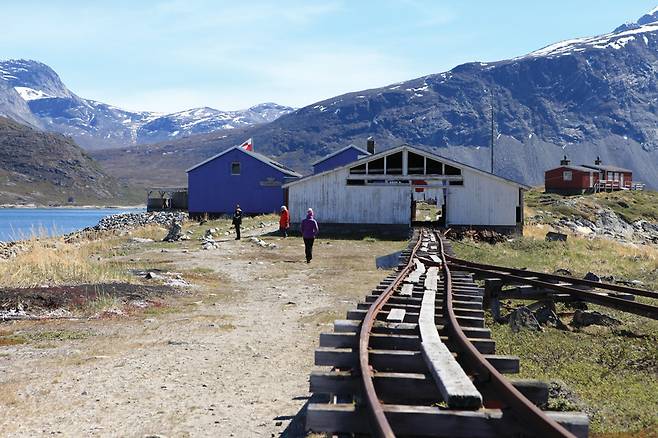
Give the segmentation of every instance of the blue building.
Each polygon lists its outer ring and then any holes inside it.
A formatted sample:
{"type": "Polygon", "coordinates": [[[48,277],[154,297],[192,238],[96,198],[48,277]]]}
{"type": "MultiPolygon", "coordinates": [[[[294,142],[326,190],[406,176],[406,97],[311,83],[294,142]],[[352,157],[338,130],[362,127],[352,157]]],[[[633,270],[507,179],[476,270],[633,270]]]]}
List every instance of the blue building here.
{"type": "Polygon", "coordinates": [[[245,214],[269,213],[278,212],[281,205],[285,205],[284,191],[282,185],[302,176],[279,163],[263,155],[236,146],[214,156],[187,170],[188,178],[188,209],[190,216],[199,216],[205,214],[212,216],[232,213],[238,203],[245,214]]]}
{"type": "Polygon", "coordinates": [[[352,144],[320,159],[312,164],[313,168],[313,173],[316,174],[337,168],[355,161],[366,156],[370,155],[370,153],[352,144]]]}

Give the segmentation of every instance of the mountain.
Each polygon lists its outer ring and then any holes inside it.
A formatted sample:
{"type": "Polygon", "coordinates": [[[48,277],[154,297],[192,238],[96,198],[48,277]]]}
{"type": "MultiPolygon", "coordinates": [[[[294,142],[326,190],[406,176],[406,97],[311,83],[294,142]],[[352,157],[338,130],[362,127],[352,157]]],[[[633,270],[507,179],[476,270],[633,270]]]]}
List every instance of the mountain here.
{"type": "Polygon", "coordinates": [[[494,62],[473,62],[458,66],[449,71],[379,88],[349,93],[309,105],[265,125],[197,136],[136,148],[99,152],[98,157],[117,177],[152,181],[185,183],[184,169],[252,136],[256,149],[302,171],[308,171],[313,160],[351,143],[364,145],[367,136],[374,136],[380,149],[408,143],[487,170],[490,166],[491,118],[490,103],[494,104],[495,146],[495,173],[531,184],[543,184],[543,172],[559,164],[559,160],[565,153],[576,163],[590,163],[599,155],[604,162],[634,169],[636,179],[658,189],[658,9],[642,17],[638,22],[624,25],[605,35],[563,41],[516,58],[494,62]],[[129,167],[139,167],[139,174],[129,167]]]}
{"type": "Polygon", "coordinates": [[[0,114],[37,127],[71,136],[87,149],[115,147],[179,138],[190,135],[224,130],[269,122],[295,109],[273,103],[260,104],[245,110],[231,111],[222,111],[210,108],[197,108],[170,114],[147,112],[132,112],[103,103],[79,97],[68,89],[54,70],[40,62],[28,60],[0,60],[0,114]]]}
{"type": "Polygon", "coordinates": [[[143,202],[142,193],[136,193],[125,186],[121,185],[112,177],[107,175],[93,159],[70,139],[59,134],[46,133],[26,126],[4,117],[0,117],[0,203],[52,205],[69,204],[82,204],[105,205],[119,201],[132,203],[143,202]]]}

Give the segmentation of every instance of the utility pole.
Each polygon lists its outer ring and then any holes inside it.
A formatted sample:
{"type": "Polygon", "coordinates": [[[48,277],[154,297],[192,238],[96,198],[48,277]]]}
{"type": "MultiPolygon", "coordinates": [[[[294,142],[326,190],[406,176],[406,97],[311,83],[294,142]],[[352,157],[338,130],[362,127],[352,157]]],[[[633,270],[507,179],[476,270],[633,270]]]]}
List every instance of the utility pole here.
{"type": "Polygon", "coordinates": [[[490,93],[490,106],[491,128],[491,142],[490,146],[491,162],[491,173],[494,174],[494,148],[495,136],[494,138],[495,133],[494,122],[494,108],[493,95],[493,91],[491,88],[490,93]]]}

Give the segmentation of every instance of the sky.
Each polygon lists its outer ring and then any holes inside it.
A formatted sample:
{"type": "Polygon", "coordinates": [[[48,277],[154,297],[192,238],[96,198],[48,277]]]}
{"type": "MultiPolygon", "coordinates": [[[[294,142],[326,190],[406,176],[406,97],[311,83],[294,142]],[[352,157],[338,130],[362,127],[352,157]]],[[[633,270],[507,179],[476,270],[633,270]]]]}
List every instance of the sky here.
{"type": "Polygon", "coordinates": [[[80,96],[132,110],[171,112],[205,106],[226,110],[242,109],[265,101],[300,107],[347,92],[378,87],[450,69],[467,61],[493,61],[515,57],[564,39],[608,33],[624,22],[633,21],[658,5],[658,0],[557,0],[534,2],[523,0],[426,0],[324,0],[231,1],[215,0],[65,1],[1,0],[3,16],[0,32],[0,59],[24,58],[44,62],[55,70],[69,89],[80,96]]]}

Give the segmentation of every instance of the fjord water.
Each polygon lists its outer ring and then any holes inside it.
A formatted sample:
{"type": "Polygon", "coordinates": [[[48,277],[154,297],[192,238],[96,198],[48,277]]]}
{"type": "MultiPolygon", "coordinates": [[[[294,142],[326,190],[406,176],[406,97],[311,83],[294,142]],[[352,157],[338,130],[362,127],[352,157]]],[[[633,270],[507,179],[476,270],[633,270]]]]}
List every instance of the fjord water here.
{"type": "Polygon", "coordinates": [[[101,218],[110,215],[129,212],[142,212],[146,210],[142,208],[125,209],[59,208],[1,208],[0,213],[0,241],[7,241],[27,239],[33,236],[41,236],[46,235],[53,236],[65,234],[83,228],[96,225],[101,218]]]}

